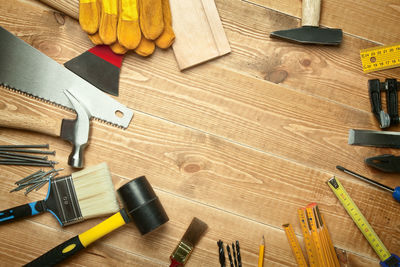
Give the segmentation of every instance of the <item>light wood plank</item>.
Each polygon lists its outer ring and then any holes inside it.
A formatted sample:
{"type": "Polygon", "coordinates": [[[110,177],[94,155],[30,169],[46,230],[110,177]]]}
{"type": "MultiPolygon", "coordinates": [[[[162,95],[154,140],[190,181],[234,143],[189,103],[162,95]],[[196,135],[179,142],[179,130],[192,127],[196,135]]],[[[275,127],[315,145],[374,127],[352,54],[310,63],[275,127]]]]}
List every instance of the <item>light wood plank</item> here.
{"type": "Polygon", "coordinates": [[[229,53],[231,50],[220,20],[217,10],[215,6],[214,0],[193,0],[187,1],[171,0],[170,3],[172,18],[172,23],[176,38],[173,45],[174,54],[180,69],[183,70],[200,64],[229,53]]]}

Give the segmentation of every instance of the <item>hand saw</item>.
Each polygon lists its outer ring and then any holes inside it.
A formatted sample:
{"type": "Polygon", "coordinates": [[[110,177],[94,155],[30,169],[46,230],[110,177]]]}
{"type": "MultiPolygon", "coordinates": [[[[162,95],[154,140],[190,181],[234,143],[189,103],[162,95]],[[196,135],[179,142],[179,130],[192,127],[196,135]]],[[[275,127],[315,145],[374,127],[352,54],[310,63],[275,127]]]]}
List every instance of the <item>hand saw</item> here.
{"type": "Polygon", "coordinates": [[[99,90],[95,87],[64,67],[1,27],[0,28],[0,84],[10,89],[22,92],[25,94],[57,104],[70,109],[74,108],[63,91],[67,90],[74,94],[85,107],[90,114],[90,116],[119,127],[127,128],[133,116],[133,111],[99,90]]]}

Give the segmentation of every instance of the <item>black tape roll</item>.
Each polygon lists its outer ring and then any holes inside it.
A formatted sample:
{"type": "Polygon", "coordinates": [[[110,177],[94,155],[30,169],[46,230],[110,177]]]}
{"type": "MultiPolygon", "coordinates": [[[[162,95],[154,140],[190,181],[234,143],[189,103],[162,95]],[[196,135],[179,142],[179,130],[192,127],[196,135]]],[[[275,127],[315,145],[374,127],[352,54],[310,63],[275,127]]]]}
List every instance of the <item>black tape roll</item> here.
{"type": "Polygon", "coordinates": [[[129,182],[118,189],[117,192],[124,206],[125,210],[137,227],[141,233],[143,235],[157,228],[168,221],[169,219],[159,199],[145,176],[141,176],[129,182]]]}

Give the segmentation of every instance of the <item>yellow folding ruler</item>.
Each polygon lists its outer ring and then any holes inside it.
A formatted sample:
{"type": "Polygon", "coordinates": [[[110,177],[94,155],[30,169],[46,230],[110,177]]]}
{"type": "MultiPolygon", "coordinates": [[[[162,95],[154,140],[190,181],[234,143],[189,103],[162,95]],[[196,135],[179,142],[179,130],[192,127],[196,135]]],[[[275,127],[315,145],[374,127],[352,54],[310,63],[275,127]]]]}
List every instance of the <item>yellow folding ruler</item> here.
{"type": "Polygon", "coordinates": [[[304,255],[302,251],[298,240],[294,232],[293,228],[291,224],[285,224],[281,226],[284,228],[288,240],[295,258],[298,265],[299,266],[304,267],[302,266],[306,267],[308,266],[305,259],[304,255]]]}
{"type": "Polygon", "coordinates": [[[306,217],[306,209],[304,208],[299,208],[298,211],[298,216],[301,227],[303,233],[304,241],[308,258],[309,263],[311,267],[319,266],[318,256],[316,250],[315,245],[312,239],[311,228],[309,225],[308,220],[306,217]]]}
{"type": "Polygon", "coordinates": [[[346,191],[338,179],[333,177],[328,180],[328,184],[341,203],[355,223],[360,230],[363,234],[381,260],[380,264],[384,267],[400,267],[400,258],[396,255],[390,253],[376,234],[371,226],[362,214],[356,205],[346,191]]]}
{"type": "Polygon", "coordinates": [[[391,45],[374,47],[360,50],[360,53],[363,71],[366,73],[381,70],[392,68],[400,66],[400,43],[391,45]]]}

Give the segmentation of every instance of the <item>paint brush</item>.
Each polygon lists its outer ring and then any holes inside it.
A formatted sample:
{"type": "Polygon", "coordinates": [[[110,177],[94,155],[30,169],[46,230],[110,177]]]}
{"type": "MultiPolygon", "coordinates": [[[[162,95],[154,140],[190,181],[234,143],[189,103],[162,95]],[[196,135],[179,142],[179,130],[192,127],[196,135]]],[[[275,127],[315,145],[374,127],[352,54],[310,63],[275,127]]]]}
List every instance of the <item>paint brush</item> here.
{"type": "Polygon", "coordinates": [[[171,261],[170,267],[184,266],[191,254],[195,246],[198,242],[208,227],[206,223],[195,217],[194,216],[191,223],[182,238],[180,242],[170,257],[171,261]]]}
{"type": "Polygon", "coordinates": [[[62,226],[79,222],[90,218],[102,216],[118,211],[119,207],[113,185],[110,172],[106,163],[103,163],[98,165],[86,168],[70,175],[54,179],[50,179],[48,192],[46,198],[43,200],[29,203],[9,209],[0,212],[0,224],[22,218],[39,214],[48,211],[54,215],[62,226]]]}

